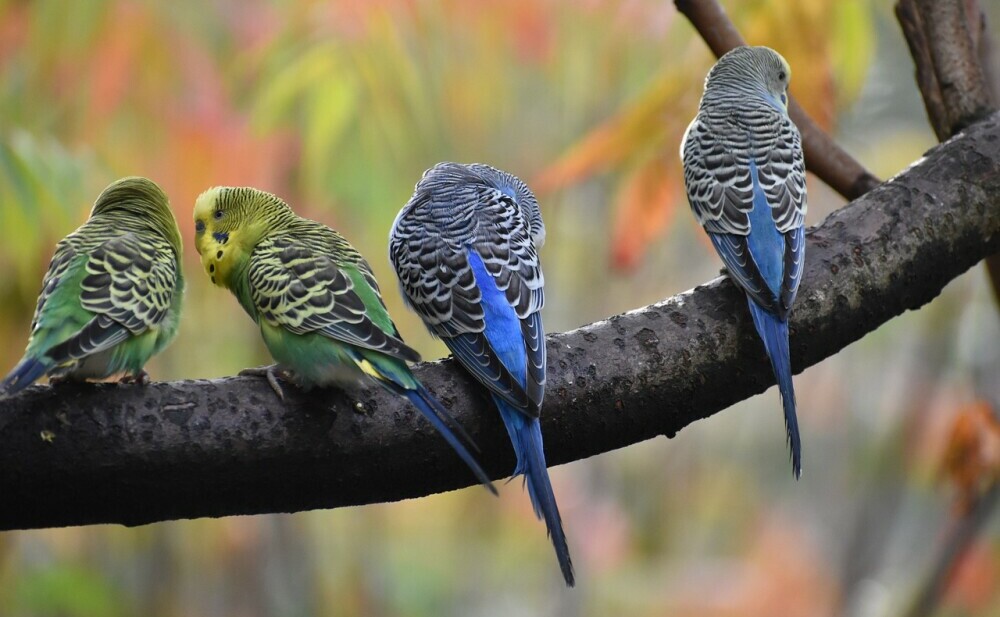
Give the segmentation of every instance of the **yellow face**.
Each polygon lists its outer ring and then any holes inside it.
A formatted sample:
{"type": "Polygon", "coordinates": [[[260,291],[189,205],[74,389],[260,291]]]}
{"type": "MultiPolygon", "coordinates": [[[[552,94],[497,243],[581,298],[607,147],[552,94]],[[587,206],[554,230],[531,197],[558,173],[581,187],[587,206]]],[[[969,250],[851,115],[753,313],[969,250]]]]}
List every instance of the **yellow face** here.
{"type": "Polygon", "coordinates": [[[204,192],[196,200],[193,214],[195,223],[195,242],[203,267],[213,283],[221,287],[229,287],[233,264],[239,261],[244,254],[244,250],[238,218],[232,208],[227,206],[228,199],[219,199],[232,189],[225,187],[215,187],[204,192]]]}

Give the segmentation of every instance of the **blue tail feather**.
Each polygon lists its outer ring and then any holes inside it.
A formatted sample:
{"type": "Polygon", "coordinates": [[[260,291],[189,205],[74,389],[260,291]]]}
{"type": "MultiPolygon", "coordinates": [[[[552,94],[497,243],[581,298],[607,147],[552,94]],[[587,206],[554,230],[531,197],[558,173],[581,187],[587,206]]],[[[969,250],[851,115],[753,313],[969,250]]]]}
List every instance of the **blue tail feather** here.
{"type": "Polygon", "coordinates": [[[33,358],[25,357],[4,379],[0,384],[0,397],[8,396],[12,396],[28,387],[38,379],[43,376],[50,367],[50,365],[33,358]]]}
{"type": "Polygon", "coordinates": [[[537,517],[544,519],[553,543],[559,564],[567,585],[574,586],[575,580],[572,562],[556,501],[547,470],[544,453],[542,436],[539,419],[529,417],[515,409],[500,397],[494,397],[516,452],[517,464],[513,475],[524,474],[530,498],[537,517]]]}
{"type": "Polygon", "coordinates": [[[799,479],[801,475],[801,444],[796,413],[796,407],[790,359],[787,322],[756,304],[753,299],[748,297],[748,302],[755,327],[766,348],[777,382],[782,402],[794,476],[799,479]]]}
{"type": "MultiPolygon", "coordinates": [[[[448,425],[448,420],[458,425],[451,417],[447,410],[421,385],[418,389],[410,389],[404,390],[404,394],[410,401],[427,419],[467,465],[481,483],[494,495],[498,494],[496,489],[477,461],[448,425]]],[[[462,434],[467,436],[462,428],[458,427],[462,434]]],[[[475,447],[470,438],[470,444],[475,447]]]]}

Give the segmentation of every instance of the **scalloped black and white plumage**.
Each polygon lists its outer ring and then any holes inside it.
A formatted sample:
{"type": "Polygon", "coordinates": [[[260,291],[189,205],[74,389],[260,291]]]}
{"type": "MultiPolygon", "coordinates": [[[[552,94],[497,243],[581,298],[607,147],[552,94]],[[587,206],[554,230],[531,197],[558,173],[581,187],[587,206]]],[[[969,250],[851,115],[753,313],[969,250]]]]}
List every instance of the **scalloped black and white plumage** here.
{"type": "Polygon", "coordinates": [[[545,234],[536,199],[518,178],[488,166],[442,163],[424,173],[412,197],[396,218],[390,236],[390,257],[409,305],[420,315],[431,332],[446,342],[466,368],[491,390],[528,415],[538,417],[544,393],[545,358],[544,335],[539,313],[544,304],[544,278],[538,256],[536,239],[543,242],[545,234]],[[522,323],[522,332],[528,347],[528,376],[524,384],[518,383],[484,338],[485,312],[469,259],[469,248],[476,253],[522,323]]]}
{"type": "Polygon", "coordinates": [[[486,165],[445,162],[427,170],[417,184],[413,196],[398,214],[390,234],[389,256],[409,305],[420,315],[430,332],[442,339],[460,363],[489,390],[505,424],[518,458],[514,474],[523,474],[537,515],[545,519],[567,585],[574,585],[574,573],[560,517],[546,468],[539,417],[544,396],[546,353],[541,311],[544,304],[544,280],[537,249],[544,243],[545,231],[537,201],[526,185],[515,176],[486,165]]]}
{"type": "Polygon", "coordinates": [[[791,73],[788,63],[776,52],[765,47],[739,47],[724,55],[709,72],[699,110],[682,139],[681,152],[687,194],[693,213],[709,235],[732,280],[746,293],[756,329],[765,344],[782,397],[793,468],[796,478],[801,475],[801,453],[788,348],[788,318],[798,289],[804,266],[804,220],[807,209],[805,167],[800,133],[787,114],[787,88],[791,73]]]}

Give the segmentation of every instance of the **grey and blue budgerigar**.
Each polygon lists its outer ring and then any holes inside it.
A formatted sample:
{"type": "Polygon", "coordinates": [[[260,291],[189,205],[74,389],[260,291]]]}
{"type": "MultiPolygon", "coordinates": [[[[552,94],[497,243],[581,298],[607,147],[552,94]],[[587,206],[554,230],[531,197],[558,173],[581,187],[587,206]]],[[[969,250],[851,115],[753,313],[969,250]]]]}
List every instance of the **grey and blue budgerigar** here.
{"type": "Polygon", "coordinates": [[[53,380],[100,379],[123,372],[128,381],[145,381],[144,365],[172,341],[178,328],[184,283],[181,267],[181,235],[166,196],[157,184],[143,177],[127,177],[110,184],[98,197],[85,224],[58,242],[40,291],[25,356],[0,383],[0,398],[18,393],[46,374],[53,380]]]}
{"type": "Polygon", "coordinates": [[[801,474],[801,452],[788,343],[788,320],[802,275],[804,260],[804,218],[807,210],[805,167],[800,134],[788,114],[788,86],[791,75],[790,66],[780,54],[766,47],[739,47],[725,54],[709,72],[699,110],[682,139],[681,154],[688,197],[692,209],[722,259],[732,280],[746,293],[753,323],[763,342],[777,380],[782,400],[793,471],[797,479],[801,474]]]}
{"type": "Polygon", "coordinates": [[[544,301],[544,280],[537,251],[546,236],[537,201],[526,185],[514,176],[485,165],[441,163],[426,172],[416,186],[414,194],[395,219],[390,235],[390,258],[409,304],[421,317],[431,333],[441,338],[464,368],[489,390],[510,436],[518,460],[513,474],[523,474],[536,514],[546,521],[566,584],[574,585],[574,574],[566,540],[546,466],[539,418],[545,386],[546,352],[541,312],[544,301]]]}

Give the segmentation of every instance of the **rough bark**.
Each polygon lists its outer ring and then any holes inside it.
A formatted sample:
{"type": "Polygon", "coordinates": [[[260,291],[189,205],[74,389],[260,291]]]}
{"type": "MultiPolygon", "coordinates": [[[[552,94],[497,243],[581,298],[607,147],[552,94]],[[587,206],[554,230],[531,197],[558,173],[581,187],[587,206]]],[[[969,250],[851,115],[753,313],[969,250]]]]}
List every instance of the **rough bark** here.
{"type": "MultiPolygon", "coordinates": [[[[966,126],[996,110],[1000,97],[1000,87],[995,74],[994,42],[987,24],[987,17],[977,0],[900,0],[895,7],[897,17],[915,63],[916,80],[924,102],[929,121],[939,140],[945,140],[966,126]]],[[[986,270],[996,297],[1000,302],[1000,254],[986,258],[986,270]]]]}
{"type": "Polygon", "coordinates": [[[895,5],[897,16],[915,62],[917,82],[925,103],[929,119],[939,140],[943,140],[989,114],[996,108],[980,57],[980,47],[985,30],[985,16],[974,1],[969,3],[964,0],[902,0],[895,5]]]}
{"type": "MultiPolygon", "coordinates": [[[[806,113],[794,98],[790,96],[789,113],[801,133],[807,169],[848,200],[856,199],[879,185],[880,181],[827,135],[806,113]]],[[[719,57],[734,48],[748,44],[716,0],[674,0],[678,11],[685,15],[715,55],[719,57]]]]}
{"type": "MultiPolygon", "coordinates": [[[[0,529],[107,523],[134,525],[170,519],[303,510],[406,499],[470,485],[475,480],[449,448],[408,404],[372,387],[349,394],[334,390],[302,393],[288,387],[286,403],[279,402],[262,378],[230,378],[133,386],[103,384],[40,386],[0,403],[0,529]]],[[[1000,115],[995,115],[933,151],[901,175],[831,215],[809,234],[804,278],[792,321],[791,356],[796,372],[823,360],[893,317],[931,301],[949,281],[1000,248],[1000,115]]],[[[661,435],[672,436],[685,426],[768,388],[774,381],[763,349],[753,331],[743,295],[724,277],[663,302],[548,338],[549,378],[543,421],[549,463],[560,465],[661,435]]],[[[450,360],[418,366],[417,375],[447,404],[481,447],[485,469],[498,479],[513,468],[513,455],[498,415],[468,377],[450,360]]],[[[772,414],[776,457],[784,450],[780,412],[772,414]]]]}

